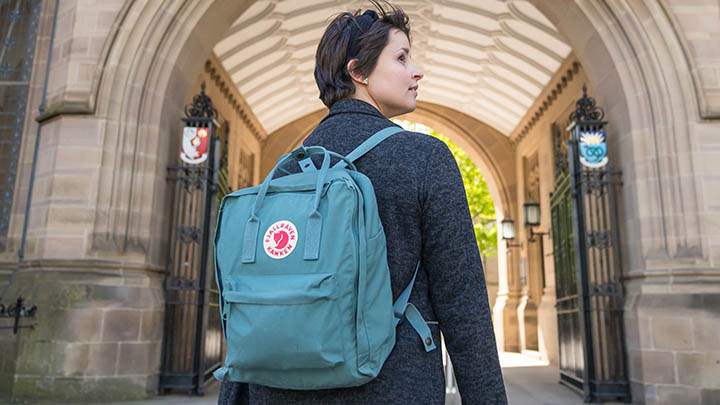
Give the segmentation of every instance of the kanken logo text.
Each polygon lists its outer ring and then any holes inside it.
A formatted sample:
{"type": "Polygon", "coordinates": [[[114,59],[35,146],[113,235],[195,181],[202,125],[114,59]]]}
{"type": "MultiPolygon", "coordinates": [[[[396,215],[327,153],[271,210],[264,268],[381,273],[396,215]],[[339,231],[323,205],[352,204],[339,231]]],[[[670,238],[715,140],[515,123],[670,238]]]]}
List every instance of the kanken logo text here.
{"type": "Polygon", "coordinates": [[[286,220],[282,220],[271,225],[266,232],[263,238],[263,244],[266,254],[273,259],[281,259],[289,255],[294,249],[297,244],[297,230],[295,226],[292,222],[286,220]]]}

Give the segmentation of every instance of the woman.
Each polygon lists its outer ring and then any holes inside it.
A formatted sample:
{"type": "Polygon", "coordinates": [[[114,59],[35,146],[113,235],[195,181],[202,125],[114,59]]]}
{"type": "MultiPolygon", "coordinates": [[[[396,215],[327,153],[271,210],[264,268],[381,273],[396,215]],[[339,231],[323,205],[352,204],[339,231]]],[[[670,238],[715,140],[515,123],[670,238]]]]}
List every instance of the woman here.
{"type": "MultiPolygon", "coordinates": [[[[374,185],[381,221],[385,230],[393,295],[395,300],[412,278],[418,258],[422,263],[410,299],[428,322],[435,341],[439,341],[442,330],[450,354],[463,403],[472,404],[499,404],[507,402],[496,348],[483,272],[461,176],[452,154],[443,142],[427,135],[411,132],[401,132],[390,137],[356,162],[358,170],[368,176],[374,185]]],[[[387,12],[373,0],[379,12],[343,13],[333,20],[325,31],[317,50],[315,76],[323,103],[330,109],[329,113],[303,143],[307,145],[321,145],[330,150],[346,155],[377,131],[395,124],[388,119],[415,110],[419,82],[424,75],[411,61],[408,18],[402,11],[391,6],[387,12]]],[[[415,330],[405,321],[398,326],[396,345],[376,379],[360,387],[309,391],[286,390],[228,382],[222,383],[219,403],[332,404],[442,404],[446,398],[441,349],[426,352],[415,330]]]]}

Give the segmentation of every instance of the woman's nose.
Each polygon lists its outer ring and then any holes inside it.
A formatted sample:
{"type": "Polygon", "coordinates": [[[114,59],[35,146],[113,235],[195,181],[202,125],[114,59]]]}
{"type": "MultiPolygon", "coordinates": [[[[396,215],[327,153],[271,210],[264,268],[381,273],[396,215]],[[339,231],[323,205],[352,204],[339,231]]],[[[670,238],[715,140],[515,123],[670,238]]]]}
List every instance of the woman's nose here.
{"type": "Polygon", "coordinates": [[[420,69],[415,63],[411,62],[410,64],[411,70],[411,76],[413,80],[417,81],[423,78],[424,76],[423,72],[420,69]]]}
{"type": "Polygon", "coordinates": [[[416,66],[413,75],[413,79],[416,81],[418,81],[424,77],[424,73],[418,68],[416,66]]]}

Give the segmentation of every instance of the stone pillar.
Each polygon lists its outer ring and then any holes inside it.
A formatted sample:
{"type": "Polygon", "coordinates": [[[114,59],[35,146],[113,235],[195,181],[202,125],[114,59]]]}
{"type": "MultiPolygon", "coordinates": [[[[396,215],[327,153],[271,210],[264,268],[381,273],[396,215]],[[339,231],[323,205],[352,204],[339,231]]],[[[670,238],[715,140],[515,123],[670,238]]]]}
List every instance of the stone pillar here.
{"type": "Polygon", "coordinates": [[[548,361],[552,364],[558,365],[558,323],[557,319],[555,282],[554,265],[552,256],[546,256],[546,251],[552,251],[552,236],[544,235],[538,237],[543,239],[543,246],[542,255],[545,285],[542,291],[538,308],[538,347],[542,358],[548,361]]]}
{"type": "Polygon", "coordinates": [[[523,351],[539,351],[539,307],[543,292],[543,272],[542,253],[540,249],[540,239],[543,236],[535,236],[534,242],[526,238],[527,248],[527,284],[523,290],[524,295],[523,300],[524,304],[523,317],[523,326],[522,347],[523,351]]]}
{"type": "MultiPolygon", "coordinates": [[[[521,350],[518,318],[517,312],[521,296],[517,271],[517,260],[514,259],[515,252],[508,253],[504,242],[499,234],[498,253],[499,270],[498,279],[498,288],[497,297],[493,309],[493,319],[498,347],[499,351],[507,351],[518,352],[521,350]]],[[[498,222],[498,230],[501,226],[498,222]]]]}
{"type": "Polygon", "coordinates": [[[518,310],[518,316],[522,318],[521,324],[522,328],[521,335],[521,351],[538,351],[538,308],[533,296],[525,295],[521,298],[521,303],[518,310]]]}
{"type": "Polygon", "coordinates": [[[486,285],[487,285],[488,301],[489,299],[490,308],[493,308],[495,303],[498,292],[498,258],[496,254],[495,256],[483,257],[486,285]]]}
{"type": "Polygon", "coordinates": [[[521,295],[517,310],[518,324],[520,343],[520,352],[524,352],[527,350],[533,350],[529,348],[534,344],[532,340],[534,336],[536,343],[537,335],[537,310],[533,303],[531,298],[527,294],[527,289],[523,289],[520,294],[521,295]]]}
{"type": "MultiPolygon", "coordinates": [[[[38,307],[36,318],[26,321],[36,323],[35,329],[23,329],[15,336],[10,355],[2,364],[1,391],[10,399],[76,400],[80,398],[91,398],[95,400],[116,400],[145,397],[156,392],[160,362],[164,305],[163,267],[143,259],[141,255],[116,257],[90,248],[87,235],[97,217],[94,205],[103,172],[102,120],[87,116],[58,116],[43,123],[35,190],[31,212],[26,259],[13,279],[5,299],[13,300],[19,295],[38,307]]],[[[117,190],[118,195],[129,195],[126,190],[117,190]]]]}
{"type": "MultiPolygon", "coordinates": [[[[529,342],[528,338],[532,338],[533,328],[537,329],[536,317],[536,309],[533,304],[528,283],[530,274],[528,260],[526,256],[519,257],[518,287],[520,296],[517,311],[519,342],[519,352],[527,350],[529,342]]],[[[518,254],[527,254],[527,241],[525,238],[523,245],[520,249],[516,249],[518,254]]]]}
{"type": "Polygon", "coordinates": [[[541,358],[555,365],[558,365],[558,328],[557,311],[555,306],[556,302],[556,293],[554,287],[546,287],[543,291],[543,295],[538,310],[538,346],[541,358]]]}
{"type": "MultiPolygon", "coordinates": [[[[138,214],[151,219],[154,208],[158,225],[162,223],[163,202],[153,198],[153,188],[131,191],[128,181],[116,181],[126,186],[112,189],[111,193],[99,193],[100,185],[131,177],[130,173],[146,178],[165,178],[162,155],[152,150],[152,144],[141,144],[139,154],[125,138],[115,137],[118,124],[93,111],[92,105],[82,102],[98,79],[96,74],[103,49],[123,2],[84,2],[60,1],[45,116],[37,117],[40,94],[34,92],[27,119],[33,125],[26,125],[19,179],[20,190],[13,206],[14,211],[24,210],[33,151],[36,118],[42,127],[29,220],[25,257],[2,300],[5,304],[21,296],[38,308],[35,318],[22,320],[23,324],[36,324],[33,329],[21,329],[17,335],[8,330],[0,330],[0,400],[103,401],[142,398],[156,392],[160,360],[164,309],[162,237],[153,239],[153,249],[100,249],[91,242],[95,224],[112,221],[98,207],[102,199],[116,200],[117,211],[130,211],[130,202],[135,200],[138,214]],[[120,164],[112,158],[115,154],[129,156],[131,164],[120,164]]],[[[45,1],[31,83],[33,90],[43,87],[54,1],[45,1]]],[[[18,250],[23,218],[17,215],[10,245],[13,254],[18,250]]],[[[3,267],[3,276],[18,267],[14,263],[3,267]]],[[[116,221],[111,225],[121,230],[128,222],[116,221]]],[[[162,195],[162,187],[154,187],[162,195]]]]}

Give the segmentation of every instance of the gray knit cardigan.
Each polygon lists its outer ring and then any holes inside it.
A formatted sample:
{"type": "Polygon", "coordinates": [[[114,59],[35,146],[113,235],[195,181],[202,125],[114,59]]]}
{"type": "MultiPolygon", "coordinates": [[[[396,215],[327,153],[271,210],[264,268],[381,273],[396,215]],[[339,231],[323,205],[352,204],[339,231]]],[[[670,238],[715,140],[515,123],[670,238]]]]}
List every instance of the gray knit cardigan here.
{"type": "MultiPolygon", "coordinates": [[[[412,132],[400,132],[387,139],[356,162],[357,169],[372,180],[386,237],[393,295],[396,299],[411,279],[419,258],[422,262],[410,299],[430,324],[434,339],[439,343],[441,330],[452,361],[463,404],[506,404],[507,400],[497,352],[483,271],[461,175],[451,152],[443,142],[428,135],[412,132]]],[[[305,391],[285,390],[231,382],[222,382],[218,404],[443,404],[446,399],[441,348],[427,353],[414,329],[405,321],[398,326],[396,345],[376,379],[360,387],[340,389],[305,391]]],[[[330,150],[346,155],[377,131],[394,124],[368,103],[355,99],[344,99],[333,104],[328,115],[304,141],[304,145],[321,145],[330,150]]]]}

